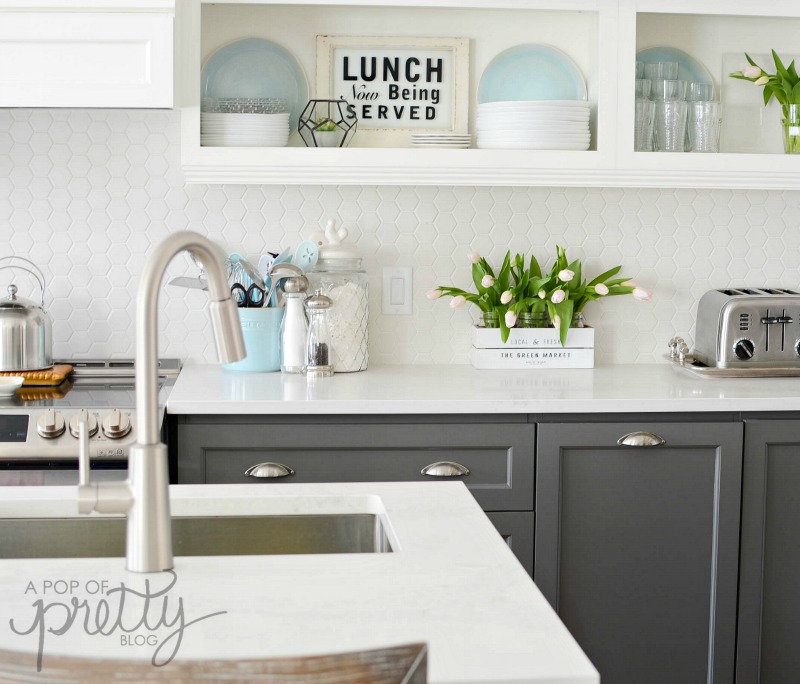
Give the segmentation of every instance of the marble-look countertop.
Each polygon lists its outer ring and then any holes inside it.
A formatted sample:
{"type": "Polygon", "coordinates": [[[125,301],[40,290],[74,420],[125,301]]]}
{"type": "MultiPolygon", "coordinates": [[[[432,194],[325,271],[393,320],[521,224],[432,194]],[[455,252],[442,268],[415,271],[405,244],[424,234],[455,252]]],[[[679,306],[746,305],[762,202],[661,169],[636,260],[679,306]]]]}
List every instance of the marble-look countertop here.
{"type": "Polygon", "coordinates": [[[169,414],[181,414],[401,414],[614,413],[756,411],[800,411],[800,377],[763,379],[753,378],[702,378],[666,363],[618,365],[588,369],[500,371],[477,370],[467,365],[398,365],[374,366],[363,372],[339,374],[310,383],[303,376],[274,373],[246,373],[227,371],[216,365],[188,365],[184,367],[166,403],[169,414]]]}
{"type": "MultiPolygon", "coordinates": [[[[254,485],[171,486],[173,516],[368,512],[381,516],[387,523],[394,553],[212,557],[175,557],[175,573],[134,574],[124,570],[124,559],[0,559],[0,590],[3,596],[0,624],[0,648],[30,653],[30,668],[35,668],[39,631],[43,631],[43,667],[46,672],[48,655],[150,659],[162,644],[161,660],[174,650],[175,641],[167,638],[176,628],[162,626],[161,620],[175,623],[180,608],[186,625],[175,659],[246,659],[341,652],[423,641],[429,645],[429,681],[433,683],[598,684],[599,675],[462,483],[287,484],[275,489],[254,485]],[[122,626],[132,627],[147,612],[152,626],[94,635],[99,602],[106,601],[112,624],[118,617],[121,582],[129,590],[154,593],[167,589],[145,608],[143,598],[127,593],[122,626]],[[44,627],[65,631],[62,635],[45,631],[44,627]]],[[[5,487],[0,505],[0,518],[71,517],[77,514],[76,487],[5,487]]]]}

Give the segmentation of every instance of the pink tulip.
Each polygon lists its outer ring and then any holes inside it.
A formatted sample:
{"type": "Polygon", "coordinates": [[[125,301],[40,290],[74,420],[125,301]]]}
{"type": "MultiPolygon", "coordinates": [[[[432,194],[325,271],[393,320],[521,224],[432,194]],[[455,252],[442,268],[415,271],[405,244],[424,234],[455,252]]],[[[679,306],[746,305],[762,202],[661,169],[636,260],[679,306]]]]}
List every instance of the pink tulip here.
{"type": "Polygon", "coordinates": [[[556,315],[553,319],[553,327],[560,330],[561,322],[560,316],[556,315]]]}
{"type": "Polygon", "coordinates": [[[595,286],[595,291],[597,295],[603,296],[607,295],[609,293],[609,289],[605,284],[601,283],[600,283],[596,285],[595,286]]]}
{"type": "Polygon", "coordinates": [[[437,289],[431,289],[426,293],[426,297],[430,300],[435,300],[441,297],[443,295],[442,294],[441,290],[437,289]]]}
{"type": "Polygon", "coordinates": [[[449,305],[449,306],[454,309],[462,307],[466,302],[465,296],[460,295],[453,297],[449,305]]]}
{"type": "Polygon", "coordinates": [[[537,296],[541,299],[545,299],[546,297],[546,292],[543,288],[538,291],[537,296]]]}
{"type": "Polygon", "coordinates": [[[557,276],[560,281],[565,282],[569,282],[574,278],[575,274],[572,270],[564,269],[559,272],[557,276]]]}
{"type": "Polygon", "coordinates": [[[636,287],[632,293],[633,297],[641,301],[650,301],[652,298],[652,293],[642,288],[636,287]]]}
{"type": "Polygon", "coordinates": [[[476,264],[480,262],[481,258],[481,256],[476,252],[472,251],[467,254],[467,258],[471,263],[476,264]]]}
{"type": "Polygon", "coordinates": [[[551,296],[551,300],[554,304],[558,304],[564,301],[566,297],[566,293],[560,289],[553,292],[551,296]]]}
{"type": "Polygon", "coordinates": [[[760,68],[756,66],[746,66],[742,71],[742,74],[747,78],[758,78],[761,76],[762,72],[760,68]]]}
{"type": "Polygon", "coordinates": [[[512,299],[512,294],[508,289],[501,294],[501,296],[500,300],[502,304],[508,304],[512,299]]]}
{"type": "Polygon", "coordinates": [[[767,84],[769,81],[769,77],[767,76],[761,76],[761,77],[757,79],[754,83],[755,85],[760,86],[767,84]]]}
{"type": "Polygon", "coordinates": [[[505,314],[505,322],[507,327],[510,328],[514,327],[517,319],[516,314],[512,311],[507,311],[505,314]]]}
{"type": "Polygon", "coordinates": [[[493,286],[495,281],[493,277],[487,274],[488,275],[484,275],[481,281],[481,285],[486,288],[492,287],[493,286]]]}

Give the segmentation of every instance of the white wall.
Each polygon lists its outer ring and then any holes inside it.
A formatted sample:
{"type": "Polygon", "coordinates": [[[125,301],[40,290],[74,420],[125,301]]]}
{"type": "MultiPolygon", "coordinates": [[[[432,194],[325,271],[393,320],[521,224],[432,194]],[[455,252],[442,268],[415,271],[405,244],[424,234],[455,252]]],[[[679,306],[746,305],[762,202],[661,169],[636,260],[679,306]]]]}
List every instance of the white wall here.
{"type": "MultiPolygon", "coordinates": [[[[549,264],[557,243],[567,246],[569,256],[585,258],[592,273],[622,263],[624,272],[655,293],[650,304],[619,297],[588,306],[586,316],[597,327],[598,363],[659,361],[670,336],[679,332],[691,342],[696,303],[706,288],[734,285],[800,287],[800,192],[517,188],[185,186],[179,166],[179,113],[158,111],[0,110],[0,256],[11,253],[32,258],[44,271],[49,283],[45,303],[54,320],[54,351],[58,357],[133,355],[133,312],[138,279],[146,253],[170,231],[193,229],[254,260],[266,250],[295,245],[334,215],[348,227],[363,251],[371,285],[371,355],[373,363],[467,363],[471,312],[449,309],[445,300],[431,302],[423,295],[433,284],[471,285],[466,253],[474,249],[499,262],[506,250],[530,252],[549,264]],[[414,315],[382,316],[380,312],[380,267],[394,264],[414,266],[414,315]]],[[[162,295],[160,354],[212,361],[214,353],[203,294],[166,287],[162,295]]],[[[170,276],[192,273],[181,259],[172,266],[170,276]]],[[[0,287],[9,284],[9,273],[0,271],[0,287]]],[[[20,293],[34,294],[21,279],[20,293]]]]}

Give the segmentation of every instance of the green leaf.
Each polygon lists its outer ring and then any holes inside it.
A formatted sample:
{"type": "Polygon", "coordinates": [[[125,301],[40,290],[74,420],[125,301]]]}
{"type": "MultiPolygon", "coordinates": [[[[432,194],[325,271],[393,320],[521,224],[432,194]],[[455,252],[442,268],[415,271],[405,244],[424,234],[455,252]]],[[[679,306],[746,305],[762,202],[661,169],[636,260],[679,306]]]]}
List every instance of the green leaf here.
{"type": "Polygon", "coordinates": [[[504,313],[500,313],[499,318],[500,329],[501,335],[501,340],[505,343],[509,337],[510,331],[505,321],[504,313]]]}
{"type": "Polygon", "coordinates": [[[768,105],[773,95],[772,87],[768,85],[764,87],[763,95],[764,105],[768,105]]]}
{"type": "Polygon", "coordinates": [[[746,53],[745,52],[745,56],[748,62],[751,66],[758,66],[750,56],[746,53]]]}
{"type": "Polygon", "coordinates": [[[539,279],[542,275],[541,268],[539,263],[536,259],[534,255],[530,255],[530,263],[528,271],[531,278],[535,277],[539,279]]]}
{"type": "Polygon", "coordinates": [[[800,81],[800,77],[797,72],[795,64],[795,60],[792,60],[787,70],[791,78],[796,83],[800,81]]]}
{"type": "Polygon", "coordinates": [[[789,74],[779,57],[773,48],[772,54],[775,65],[778,72],[782,78],[787,79],[789,78],[789,74]]]}
{"type": "Polygon", "coordinates": [[[794,103],[800,103],[800,81],[793,87],[792,91],[791,102],[794,103]]]}
{"type": "Polygon", "coordinates": [[[588,283],[588,286],[594,286],[599,283],[604,282],[609,278],[615,275],[621,270],[622,266],[620,265],[606,271],[602,273],[588,283]]]}
{"type": "Polygon", "coordinates": [[[571,299],[566,299],[558,304],[548,303],[551,319],[555,320],[557,315],[560,319],[559,334],[560,341],[562,348],[565,344],[567,335],[571,322],[574,303],[571,299]]]}

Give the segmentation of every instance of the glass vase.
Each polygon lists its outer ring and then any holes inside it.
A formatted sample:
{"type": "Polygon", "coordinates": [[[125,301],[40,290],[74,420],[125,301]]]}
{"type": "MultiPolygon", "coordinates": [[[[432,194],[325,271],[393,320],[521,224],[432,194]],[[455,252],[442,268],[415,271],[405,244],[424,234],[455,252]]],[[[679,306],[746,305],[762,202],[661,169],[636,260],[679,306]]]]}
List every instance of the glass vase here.
{"type": "Polygon", "coordinates": [[[525,328],[543,328],[548,327],[550,322],[548,314],[545,310],[544,312],[535,312],[521,313],[518,318],[518,327],[525,328]]]}
{"type": "Polygon", "coordinates": [[[575,312],[573,314],[571,323],[570,328],[580,328],[587,327],[582,312],[575,312]]]}
{"type": "Polygon", "coordinates": [[[495,311],[482,311],[483,327],[488,328],[499,328],[500,324],[499,313],[495,311]]]}
{"type": "Polygon", "coordinates": [[[794,104],[790,104],[783,107],[784,118],[782,120],[784,143],[784,150],[786,154],[800,154],[800,105],[794,104]]]}

